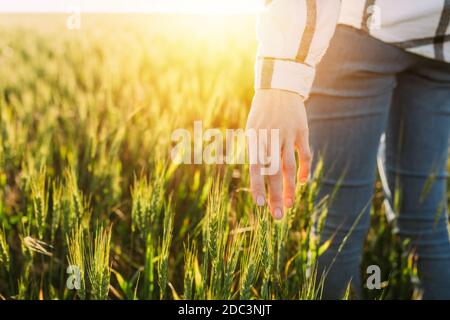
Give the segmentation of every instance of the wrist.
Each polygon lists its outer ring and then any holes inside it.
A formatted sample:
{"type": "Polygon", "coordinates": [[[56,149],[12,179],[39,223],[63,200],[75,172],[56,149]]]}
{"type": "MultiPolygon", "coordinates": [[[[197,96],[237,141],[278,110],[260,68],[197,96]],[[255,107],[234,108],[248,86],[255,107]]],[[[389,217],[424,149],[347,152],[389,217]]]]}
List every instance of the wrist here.
{"type": "Polygon", "coordinates": [[[258,58],[255,67],[255,90],[262,89],[276,89],[296,93],[301,96],[305,100],[307,99],[312,86],[315,75],[315,69],[308,65],[294,61],[269,58],[258,58]]]}

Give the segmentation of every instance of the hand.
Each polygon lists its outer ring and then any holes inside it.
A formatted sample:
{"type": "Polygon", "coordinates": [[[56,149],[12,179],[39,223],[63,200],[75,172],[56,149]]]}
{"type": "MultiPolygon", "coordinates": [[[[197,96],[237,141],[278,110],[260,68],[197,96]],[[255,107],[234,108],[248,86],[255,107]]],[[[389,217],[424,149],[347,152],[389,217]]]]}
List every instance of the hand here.
{"type": "MultiPolygon", "coordinates": [[[[295,151],[298,151],[300,166],[298,173],[298,179],[300,183],[305,183],[308,179],[311,163],[311,154],[309,144],[309,133],[306,113],[304,103],[300,95],[293,93],[276,89],[256,90],[247,122],[247,129],[253,129],[257,132],[261,129],[279,129],[279,147],[277,151],[282,164],[274,174],[268,176],[269,206],[272,216],[276,219],[281,219],[284,214],[284,207],[291,208],[294,203],[297,167],[295,155],[295,151]]],[[[250,163],[250,180],[252,196],[258,206],[264,206],[266,202],[265,178],[261,171],[263,165],[258,157],[257,163],[250,163]]],[[[264,147],[263,153],[273,158],[270,154],[270,140],[264,147]]],[[[258,149],[262,144],[258,142],[258,149]]]]}

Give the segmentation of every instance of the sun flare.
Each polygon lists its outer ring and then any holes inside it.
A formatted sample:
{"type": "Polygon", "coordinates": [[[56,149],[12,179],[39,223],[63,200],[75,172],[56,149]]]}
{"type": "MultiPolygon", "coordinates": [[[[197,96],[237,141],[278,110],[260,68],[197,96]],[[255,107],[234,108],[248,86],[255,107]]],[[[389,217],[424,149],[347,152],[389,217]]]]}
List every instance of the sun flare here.
{"type": "Polygon", "coordinates": [[[149,5],[159,11],[164,11],[178,13],[249,13],[256,12],[261,9],[262,5],[260,0],[174,0],[170,1],[158,0],[149,5]]]}
{"type": "Polygon", "coordinates": [[[258,11],[262,8],[263,0],[67,0],[63,1],[45,0],[36,1],[34,0],[22,0],[15,2],[0,2],[0,12],[64,12],[76,9],[82,12],[105,12],[126,13],[131,12],[142,13],[157,12],[174,13],[219,14],[248,13],[254,13],[258,11]]]}

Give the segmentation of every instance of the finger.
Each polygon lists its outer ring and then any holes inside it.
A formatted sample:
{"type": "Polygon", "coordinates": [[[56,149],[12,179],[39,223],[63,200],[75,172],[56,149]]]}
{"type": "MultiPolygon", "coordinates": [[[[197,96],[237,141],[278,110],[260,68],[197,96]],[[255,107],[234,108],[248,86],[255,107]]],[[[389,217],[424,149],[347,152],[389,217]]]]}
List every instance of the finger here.
{"type": "Polygon", "coordinates": [[[307,129],[298,137],[297,141],[297,145],[299,157],[299,162],[298,179],[301,184],[303,184],[307,182],[310,173],[312,156],[311,157],[311,152],[309,142],[309,137],[307,129]]]}
{"type": "Polygon", "coordinates": [[[266,202],[265,199],[266,194],[265,190],[265,186],[264,177],[262,174],[261,170],[261,166],[258,164],[252,164],[254,165],[250,165],[250,187],[253,198],[253,199],[258,206],[264,206],[266,202]]]}
{"type": "Polygon", "coordinates": [[[257,135],[252,135],[254,136],[249,137],[248,144],[249,148],[250,168],[250,187],[253,199],[255,203],[259,206],[264,206],[266,202],[265,197],[266,199],[265,184],[264,177],[262,173],[262,167],[259,158],[259,153],[265,153],[265,144],[257,138],[257,135]]]}
{"type": "Polygon", "coordinates": [[[283,215],[283,198],[282,193],[283,188],[282,171],[278,169],[275,174],[268,176],[269,184],[269,204],[270,210],[274,218],[278,220],[282,219],[283,215]]]}
{"type": "Polygon", "coordinates": [[[269,166],[264,168],[265,169],[264,174],[268,176],[269,200],[269,206],[271,213],[274,218],[278,220],[282,219],[284,213],[283,206],[283,185],[281,153],[282,147],[279,134],[279,129],[272,129],[267,133],[271,135],[267,142],[267,147],[266,149],[269,161],[269,166]]]}
{"type": "Polygon", "coordinates": [[[296,165],[295,152],[293,143],[285,146],[283,152],[283,188],[284,186],[283,192],[284,206],[290,209],[293,205],[295,197],[295,189],[296,169],[296,165]]]}

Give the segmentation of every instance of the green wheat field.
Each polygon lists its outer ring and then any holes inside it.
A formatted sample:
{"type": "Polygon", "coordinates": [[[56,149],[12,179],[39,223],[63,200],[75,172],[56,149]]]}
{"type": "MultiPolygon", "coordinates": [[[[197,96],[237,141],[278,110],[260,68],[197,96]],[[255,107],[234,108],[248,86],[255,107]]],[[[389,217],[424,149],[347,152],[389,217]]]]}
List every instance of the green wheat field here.
{"type": "MultiPolygon", "coordinates": [[[[321,299],[320,281],[315,271],[317,257],[327,249],[328,241],[319,247],[320,237],[312,237],[310,230],[316,221],[320,227],[326,217],[326,201],[313,205],[320,175],[320,167],[307,187],[299,187],[295,206],[281,222],[274,222],[267,211],[255,207],[251,200],[247,167],[243,165],[176,165],[170,160],[171,134],[177,127],[192,130],[194,121],[202,119],[204,128],[244,128],[253,92],[253,68],[256,46],[253,16],[81,15],[81,30],[67,29],[65,15],[0,15],[0,299],[321,299]],[[68,288],[69,266],[78,267],[81,286],[76,291],[68,288]]],[[[386,219],[381,188],[378,182],[372,208],[372,226],[367,239],[361,272],[364,280],[366,267],[375,263],[382,268],[382,290],[364,290],[365,299],[420,299],[415,261],[386,219]]],[[[351,289],[344,298],[352,299],[351,289]]]]}

